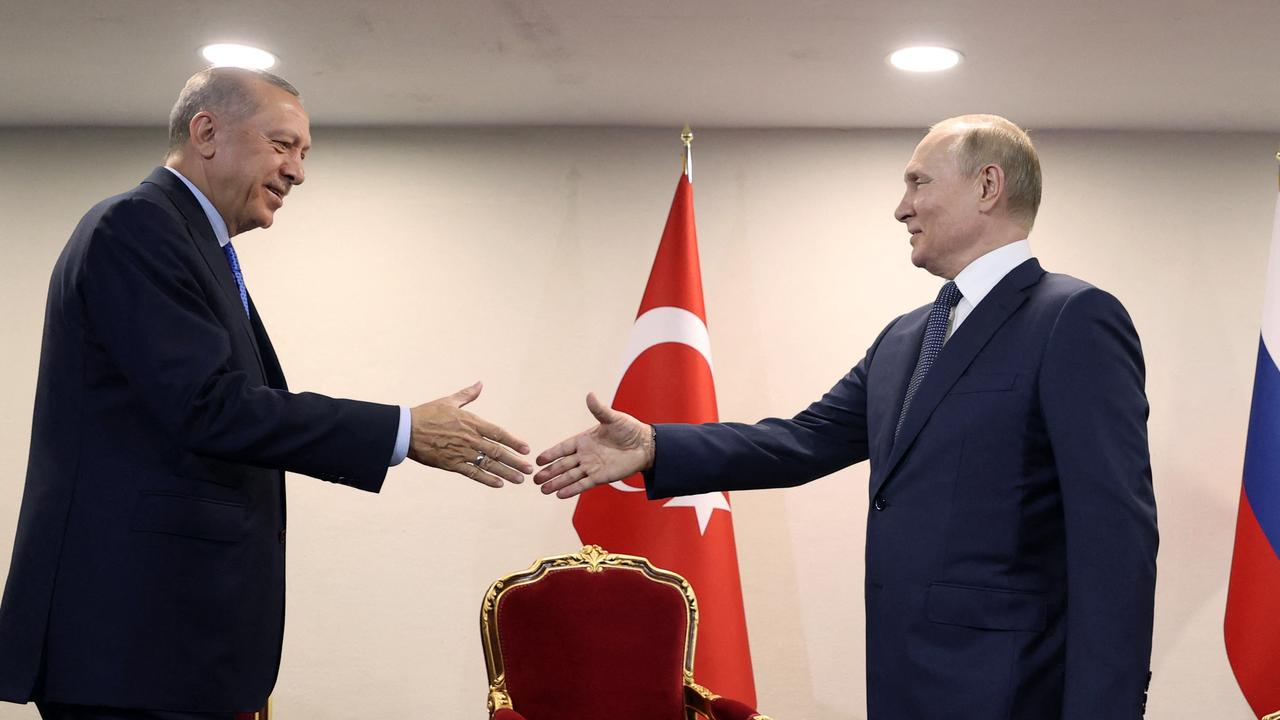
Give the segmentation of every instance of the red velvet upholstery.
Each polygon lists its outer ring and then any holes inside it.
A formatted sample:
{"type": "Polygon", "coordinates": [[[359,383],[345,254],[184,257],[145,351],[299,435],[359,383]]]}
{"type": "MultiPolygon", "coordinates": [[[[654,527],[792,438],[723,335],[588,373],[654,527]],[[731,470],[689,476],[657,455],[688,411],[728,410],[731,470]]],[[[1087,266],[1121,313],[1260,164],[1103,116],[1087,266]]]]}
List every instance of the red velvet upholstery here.
{"type": "Polygon", "coordinates": [[[511,587],[499,598],[496,610],[498,635],[511,704],[525,720],[684,720],[683,668],[688,616],[685,598],[677,587],[656,582],[636,569],[608,568],[592,573],[585,566],[551,571],[535,582],[511,587]]]}
{"type": "Polygon", "coordinates": [[[500,709],[492,715],[492,720],[527,720],[526,718],[516,711],[509,709],[500,709]]]}

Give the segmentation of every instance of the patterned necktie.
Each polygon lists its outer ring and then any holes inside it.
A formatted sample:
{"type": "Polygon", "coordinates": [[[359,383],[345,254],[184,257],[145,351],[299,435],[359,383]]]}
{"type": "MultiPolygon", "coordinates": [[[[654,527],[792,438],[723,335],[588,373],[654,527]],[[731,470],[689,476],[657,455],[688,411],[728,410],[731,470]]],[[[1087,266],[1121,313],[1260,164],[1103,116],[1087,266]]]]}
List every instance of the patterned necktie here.
{"type": "Polygon", "coordinates": [[[233,274],[238,289],[239,295],[247,317],[250,317],[247,291],[236,253],[229,241],[223,248],[233,274]]]}
{"type": "Polygon", "coordinates": [[[944,343],[946,331],[949,324],[951,312],[962,296],[954,282],[948,281],[941,289],[929,313],[918,359],[906,393],[894,436],[896,440],[902,429],[904,421],[916,391],[933,364],[944,343]]]}

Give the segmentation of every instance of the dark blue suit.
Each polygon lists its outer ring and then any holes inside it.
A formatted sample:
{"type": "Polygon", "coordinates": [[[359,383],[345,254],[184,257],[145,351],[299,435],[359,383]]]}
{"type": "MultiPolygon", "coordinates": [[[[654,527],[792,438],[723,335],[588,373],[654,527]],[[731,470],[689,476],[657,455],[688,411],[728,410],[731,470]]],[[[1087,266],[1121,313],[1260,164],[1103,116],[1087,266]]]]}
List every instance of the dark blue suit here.
{"type": "Polygon", "coordinates": [[[1145,370],[1138,338],[1127,313],[1115,298],[1072,277],[1045,273],[1033,258],[1014,269],[984,298],[948,341],[917,391],[897,441],[893,434],[924,332],[928,305],[898,318],[882,332],[861,362],[820,400],[791,420],[769,419],[755,424],[659,425],[656,460],[648,488],[651,497],[798,485],[868,458],[871,463],[865,586],[869,717],[873,720],[1048,720],[1133,720],[1142,716],[1150,655],[1158,537],[1146,432],[1145,370]]]}
{"type": "Polygon", "coordinates": [[[174,710],[231,711],[261,707],[276,680],[283,630],[285,514],[283,471],[294,471],[376,492],[385,476],[399,421],[399,408],[290,392],[256,309],[247,317],[226,259],[195,196],[170,172],[158,168],[137,188],[96,205],[80,222],[54,268],[48,298],[27,477],[10,571],[0,610],[0,699],[22,702],[34,698],[66,703],[174,710]]]}

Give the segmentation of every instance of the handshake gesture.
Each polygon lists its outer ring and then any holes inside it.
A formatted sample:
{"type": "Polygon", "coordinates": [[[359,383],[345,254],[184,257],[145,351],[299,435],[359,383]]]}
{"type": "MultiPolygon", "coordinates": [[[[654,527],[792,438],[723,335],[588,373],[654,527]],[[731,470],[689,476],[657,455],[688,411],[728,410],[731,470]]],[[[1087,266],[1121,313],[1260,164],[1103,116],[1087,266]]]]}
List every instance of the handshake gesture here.
{"type": "MultiPolygon", "coordinates": [[[[412,424],[408,457],[420,463],[461,474],[477,482],[493,487],[501,487],[505,482],[522,483],[525,475],[533,471],[532,464],[520,457],[530,451],[529,445],[502,428],[462,409],[480,396],[482,384],[478,382],[451,395],[415,407],[411,410],[412,424]]],[[[533,477],[544,494],[556,493],[557,497],[570,498],[598,485],[617,481],[652,467],[655,452],[652,427],[629,415],[606,407],[592,392],[586,399],[588,409],[598,422],[596,426],[569,438],[542,452],[535,461],[542,467],[533,477]]]]}

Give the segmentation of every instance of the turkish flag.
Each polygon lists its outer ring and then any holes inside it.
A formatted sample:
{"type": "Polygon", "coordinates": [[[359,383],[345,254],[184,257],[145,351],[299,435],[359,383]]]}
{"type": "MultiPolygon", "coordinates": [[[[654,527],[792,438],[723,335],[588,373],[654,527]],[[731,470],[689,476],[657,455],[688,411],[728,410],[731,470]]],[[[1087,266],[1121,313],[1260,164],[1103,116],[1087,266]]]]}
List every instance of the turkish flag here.
{"type": "MultiPolygon", "coordinates": [[[[755,696],[729,496],[722,492],[650,502],[645,496],[642,478],[639,474],[613,484],[597,487],[580,496],[572,521],[583,543],[599,545],[611,552],[647,557],[656,566],[677,572],[689,581],[697,596],[700,612],[694,671],[698,683],[721,695],[755,706],[755,696]]],[[[691,182],[682,174],[629,342],[623,371],[612,407],[648,423],[680,422],[695,423],[718,421],[696,237],[691,182]]]]}

